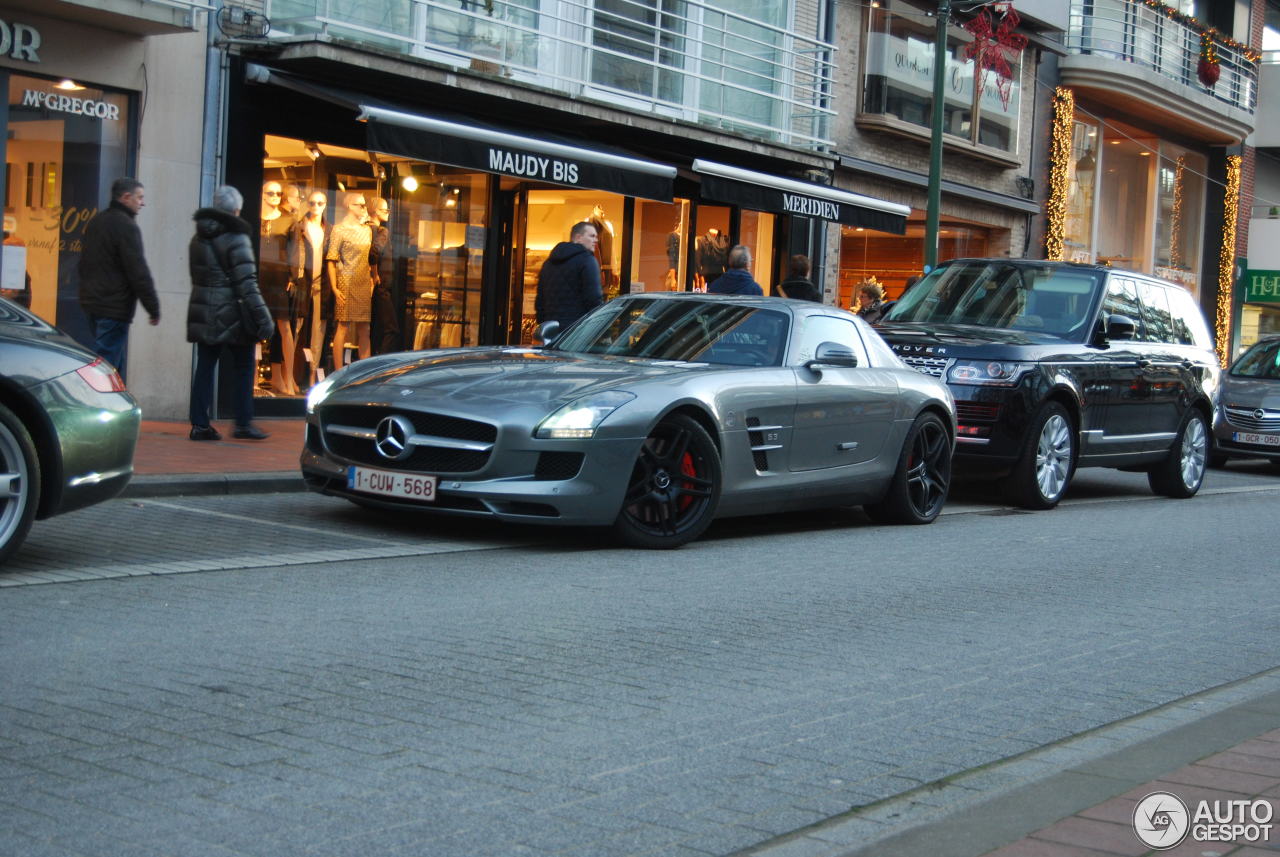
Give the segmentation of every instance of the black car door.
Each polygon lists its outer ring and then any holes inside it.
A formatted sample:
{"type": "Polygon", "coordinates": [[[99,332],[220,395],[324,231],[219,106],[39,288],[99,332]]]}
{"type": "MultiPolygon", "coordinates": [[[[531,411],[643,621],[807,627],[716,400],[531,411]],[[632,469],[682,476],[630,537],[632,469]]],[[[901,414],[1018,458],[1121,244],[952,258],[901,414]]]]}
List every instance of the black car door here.
{"type": "Polygon", "coordinates": [[[1175,328],[1166,287],[1162,285],[1143,280],[1137,280],[1149,340],[1144,343],[1141,365],[1148,405],[1146,412],[1149,421],[1145,427],[1144,448],[1150,450],[1167,448],[1179,427],[1188,397],[1187,366],[1184,366],[1185,359],[1176,343],[1175,328]]]}
{"type": "Polygon", "coordinates": [[[1113,275],[1109,278],[1099,323],[1104,329],[1111,315],[1123,316],[1132,320],[1137,326],[1133,340],[1108,340],[1093,356],[1090,367],[1091,376],[1084,386],[1085,410],[1083,429],[1085,441],[1083,452],[1090,456],[1126,455],[1142,451],[1145,442],[1142,437],[1150,421],[1150,400],[1145,377],[1147,335],[1135,280],[1113,275]]]}

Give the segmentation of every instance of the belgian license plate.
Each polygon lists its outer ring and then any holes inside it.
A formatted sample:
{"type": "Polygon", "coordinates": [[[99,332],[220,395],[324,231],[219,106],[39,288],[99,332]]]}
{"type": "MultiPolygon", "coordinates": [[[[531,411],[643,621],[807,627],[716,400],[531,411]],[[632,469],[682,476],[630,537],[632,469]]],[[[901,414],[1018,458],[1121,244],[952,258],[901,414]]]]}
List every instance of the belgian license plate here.
{"type": "Polygon", "coordinates": [[[1261,434],[1253,433],[1235,432],[1233,435],[1233,440],[1238,443],[1257,445],[1276,446],[1280,446],[1280,434],[1261,434]]]}
{"type": "Polygon", "coordinates": [[[437,477],[386,471],[355,466],[349,466],[347,477],[347,489],[378,495],[417,500],[423,502],[434,502],[436,494],[437,477]]]}

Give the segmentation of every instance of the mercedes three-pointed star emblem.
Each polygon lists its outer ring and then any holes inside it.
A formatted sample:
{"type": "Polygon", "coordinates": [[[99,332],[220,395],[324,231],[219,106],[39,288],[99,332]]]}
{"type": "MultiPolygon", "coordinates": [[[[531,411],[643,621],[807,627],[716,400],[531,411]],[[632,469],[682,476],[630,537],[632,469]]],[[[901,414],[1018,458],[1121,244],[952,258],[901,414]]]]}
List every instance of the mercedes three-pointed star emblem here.
{"type": "Polygon", "coordinates": [[[380,455],[391,460],[401,460],[412,454],[413,448],[409,443],[409,439],[414,433],[414,427],[411,421],[401,415],[392,415],[384,418],[377,424],[375,440],[375,448],[380,455]]]}

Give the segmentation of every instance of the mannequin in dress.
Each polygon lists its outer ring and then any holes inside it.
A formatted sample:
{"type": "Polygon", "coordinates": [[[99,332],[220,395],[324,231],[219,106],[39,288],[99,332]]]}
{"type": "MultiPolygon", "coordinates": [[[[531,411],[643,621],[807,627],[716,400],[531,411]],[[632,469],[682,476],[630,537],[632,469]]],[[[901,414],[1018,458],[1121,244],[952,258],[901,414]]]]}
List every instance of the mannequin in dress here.
{"type": "Polygon", "coordinates": [[[322,363],[324,342],[328,318],[324,308],[330,291],[325,253],[330,229],[325,218],[327,198],[323,192],[315,191],[308,195],[306,204],[307,212],[296,226],[294,248],[295,287],[300,298],[297,316],[305,321],[298,335],[309,339],[310,366],[308,378],[311,385],[319,380],[317,371],[322,363]]]}
{"type": "Polygon", "coordinates": [[[386,225],[390,218],[389,202],[381,197],[373,197],[368,200],[372,241],[370,263],[374,284],[372,314],[372,336],[378,355],[396,351],[400,330],[392,292],[393,263],[389,229],[386,225]]]}
{"type": "Polygon", "coordinates": [[[276,324],[278,341],[273,337],[270,349],[272,369],[271,380],[272,390],[280,395],[294,396],[300,393],[293,379],[295,341],[291,294],[290,238],[294,222],[291,216],[280,208],[283,194],[281,182],[269,181],[263,185],[259,253],[259,283],[263,298],[276,324]]]}
{"type": "Polygon", "coordinates": [[[344,201],[346,212],[344,219],[333,227],[329,239],[326,259],[335,302],[335,314],[336,328],[333,343],[334,370],[341,368],[348,332],[355,331],[359,360],[371,356],[370,326],[373,282],[369,260],[369,254],[372,244],[372,231],[368,222],[366,199],[363,193],[351,192],[346,194],[344,201]]]}
{"type": "Polygon", "coordinates": [[[597,232],[598,242],[594,252],[601,271],[602,287],[608,292],[611,286],[616,286],[616,281],[612,267],[612,244],[615,234],[613,224],[605,217],[604,208],[596,203],[586,221],[594,226],[597,232]]]}

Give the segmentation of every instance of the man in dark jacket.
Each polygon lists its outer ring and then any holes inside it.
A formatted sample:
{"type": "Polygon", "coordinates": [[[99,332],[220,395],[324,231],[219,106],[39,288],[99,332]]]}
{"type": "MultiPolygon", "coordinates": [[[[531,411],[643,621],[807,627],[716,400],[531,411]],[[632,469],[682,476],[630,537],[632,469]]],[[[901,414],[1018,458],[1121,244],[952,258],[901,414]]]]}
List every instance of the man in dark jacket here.
{"type": "Polygon", "coordinates": [[[192,380],[190,402],[191,440],[220,440],[222,435],[209,422],[215,369],[224,346],[230,351],[235,365],[234,411],[236,420],[233,438],[260,440],[270,436],[253,425],[254,343],[270,337],[276,326],[259,290],[251,239],[252,227],[238,216],[244,199],[236,188],[224,185],[215,189],[212,207],[199,209],[194,216],[197,231],[188,248],[192,287],[187,320],[187,339],[196,345],[196,365],[192,380]]]}
{"type": "Polygon", "coordinates": [[[822,297],[815,285],[809,278],[811,267],[809,257],[799,254],[791,256],[789,263],[789,277],[778,285],[785,298],[822,302],[822,297]]]}
{"type": "Polygon", "coordinates": [[[755,282],[749,271],[752,259],[749,248],[743,245],[735,245],[728,254],[728,270],[707,286],[707,293],[763,296],[763,290],[759,284],[755,282]]]}
{"type": "Polygon", "coordinates": [[[539,324],[553,320],[559,322],[562,330],[603,302],[599,264],[593,254],[599,239],[594,225],[586,221],[577,223],[572,227],[569,241],[557,243],[539,272],[535,305],[536,317],[539,324]]]}
{"type": "Polygon", "coordinates": [[[94,350],[124,374],[128,332],[135,313],[137,301],[141,301],[152,325],[160,323],[160,308],[152,277],[144,257],[141,233],[135,221],[136,215],[144,205],[143,185],[134,178],[121,178],[113,182],[109,207],[92,218],[85,228],[78,270],[80,304],[89,319],[94,338],[94,350]]]}

